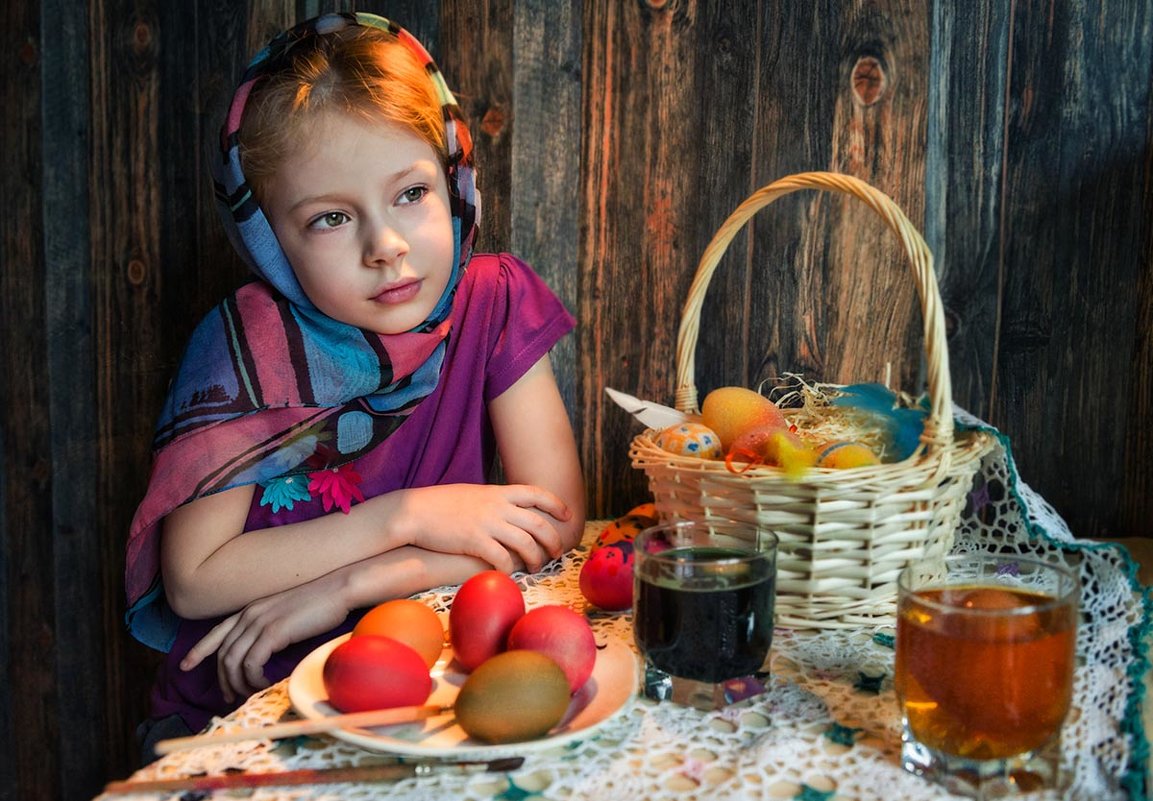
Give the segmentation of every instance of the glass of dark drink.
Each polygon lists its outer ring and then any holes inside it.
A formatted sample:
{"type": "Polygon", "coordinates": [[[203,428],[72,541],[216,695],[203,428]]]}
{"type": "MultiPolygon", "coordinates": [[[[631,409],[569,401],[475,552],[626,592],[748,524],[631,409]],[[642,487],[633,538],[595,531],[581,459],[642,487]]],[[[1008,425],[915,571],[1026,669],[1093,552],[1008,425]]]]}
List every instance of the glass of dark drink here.
{"type": "Polygon", "coordinates": [[[1060,769],[1060,731],[1071,706],[1080,591],[1078,578],[1064,567],[1021,556],[972,554],[913,564],[899,576],[895,668],[895,687],[902,713],[902,762],[905,769],[938,782],[954,793],[976,798],[999,798],[1063,785],[1060,769]]]}
{"type": "Polygon", "coordinates": [[[636,644],[646,663],[645,696],[706,709],[720,708],[765,691],[767,662],[773,635],[777,541],[774,533],[746,524],[713,521],[669,523],[644,530],[635,539],[633,627],[636,644]]]}

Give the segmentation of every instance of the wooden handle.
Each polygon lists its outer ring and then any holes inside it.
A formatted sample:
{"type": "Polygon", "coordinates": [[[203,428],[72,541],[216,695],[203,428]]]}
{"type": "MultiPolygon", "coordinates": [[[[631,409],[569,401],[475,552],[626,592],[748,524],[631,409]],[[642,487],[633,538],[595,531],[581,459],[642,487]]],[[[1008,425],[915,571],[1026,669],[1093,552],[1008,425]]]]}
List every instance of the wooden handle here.
{"type": "Polygon", "coordinates": [[[362,765],[343,767],[278,771],[263,773],[231,773],[170,779],[114,781],[107,784],[103,790],[108,794],[201,791],[278,786],[294,786],[336,783],[357,783],[380,782],[431,774],[437,772],[510,772],[518,769],[523,765],[524,757],[507,757],[488,761],[465,761],[440,763],[416,762],[362,765]]]}
{"type": "Polygon", "coordinates": [[[426,705],[422,706],[409,706],[329,716],[324,718],[292,721],[257,728],[243,729],[226,733],[212,733],[162,740],[155,744],[155,752],[160,755],[193,748],[258,739],[276,739],[331,731],[336,729],[363,728],[392,725],[420,720],[453,711],[451,706],[426,705]]]}
{"type": "Polygon", "coordinates": [[[943,446],[951,442],[953,436],[952,391],[943,311],[931,253],[921,236],[899,207],[887,195],[853,176],[824,172],[809,172],[784,177],[756,191],[734,210],[718,230],[702,255],[683,310],[677,344],[676,408],[685,413],[699,413],[695,373],[695,351],[698,339],[701,310],[708,285],[723,254],[738,231],[761,209],[780,197],[802,189],[820,189],[840,192],[858,198],[875,211],[898,237],[909,257],[922,308],[924,341],[930,409],[925,424],[923,442],[943,446]]]}
{"type": "Polygon", "coordinates": [[[168,779],[115,781],[107,784],[104,789],[104,793],[115,794],[148,793],[165,793],[185,791],[206,791],[273,786],[293,786],[348,782],[374,782],[394,780],[416,775],[416,765],[387,764],[325,769],[309,769],[264,773],[229,773],[217,775],[168,779]]]}

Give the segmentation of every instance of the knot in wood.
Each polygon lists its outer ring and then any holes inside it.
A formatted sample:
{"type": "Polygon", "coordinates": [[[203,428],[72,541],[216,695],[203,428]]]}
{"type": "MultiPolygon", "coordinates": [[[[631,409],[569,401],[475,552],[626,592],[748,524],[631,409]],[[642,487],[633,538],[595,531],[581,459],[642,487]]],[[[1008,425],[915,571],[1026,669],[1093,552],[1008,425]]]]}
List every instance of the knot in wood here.
{"type": "Polygon", "coordinates": [[[860,57],[853,68],[851,77],[854,96],[859,103],[865,106],[875,104],[883,95],[887,87],[887,77],[883,66],[879,60],[872,56],[860,57]]]}
{"type": "Polygon", "coordinates": [[[153,43],[153,31],[151,25],[147,22],[139,19],[133,27],[131,39],[132,48],[135,53],[140,54],[146,53],[150,50],[153,43]]]}
{"type": "Polygon", "coordinates": [[[140,259],[131,259],[127,265],[127,277],[130,284],[134,286],[139,286],[144,283],[148,271],[146,263],[140,259]]]}

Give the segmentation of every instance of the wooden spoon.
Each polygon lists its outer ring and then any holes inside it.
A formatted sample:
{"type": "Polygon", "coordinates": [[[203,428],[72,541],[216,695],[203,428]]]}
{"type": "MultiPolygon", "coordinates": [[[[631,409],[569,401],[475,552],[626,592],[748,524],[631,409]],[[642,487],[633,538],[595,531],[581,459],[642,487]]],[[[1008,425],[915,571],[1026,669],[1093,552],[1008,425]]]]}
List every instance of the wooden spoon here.
{"type": "Polygon", "coordinates": [[[164,740],[157,742],[154,747],[155,752],[160,755],[193,748],[257,739],[279,739],[308,734],[329,732],[337,729],[358,728],[369,728],[411,722],[451,712],[452,706],[425,705],[421,706],[407,706],[329,716],[321,719],[308,719],[285,722],[262,727],[243,729],[225,733],[216,732],[164,740]]]}

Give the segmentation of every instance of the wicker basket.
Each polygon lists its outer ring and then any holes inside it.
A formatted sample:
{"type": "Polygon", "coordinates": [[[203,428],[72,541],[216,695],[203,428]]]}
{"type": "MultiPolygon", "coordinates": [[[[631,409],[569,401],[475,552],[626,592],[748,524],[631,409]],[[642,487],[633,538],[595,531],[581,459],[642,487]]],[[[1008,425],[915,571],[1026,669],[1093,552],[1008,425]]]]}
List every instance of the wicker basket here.
{"type": "Polygon", "coordinates": [[[777,533],[779,540],[776,613],[778,625],[811,628],[830,628],[891,624],[895,615],[897,575],[908,562],[948,552],[975,473],[993,440],[978,431],[954,435],[950,375],[942,309],[930,252],[919,233],[890,198],[862,181],[845,175],[816,172],[787,176],[755,192],[726,219],[703,254],[683,310],[677,346],[676,409],[698,414],[694,359],[703,300],[713,272],[733,237],[756,212],[780,197],[805,188],[848,193],[871,207],[899,238],[910,260],[922,307],[930,407],[918,449],[904,461],[844,470],[811,468],[800,478],[786,477],[778,467],[759,466],[737,474],[722,462],[675,455],[656,446],[652,428],[635,437],[629,450],[633,466],[645,471],[659,515],[667,519],[724,519],[755,523],[777,533]]]}

